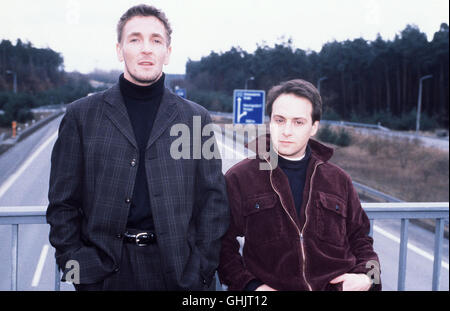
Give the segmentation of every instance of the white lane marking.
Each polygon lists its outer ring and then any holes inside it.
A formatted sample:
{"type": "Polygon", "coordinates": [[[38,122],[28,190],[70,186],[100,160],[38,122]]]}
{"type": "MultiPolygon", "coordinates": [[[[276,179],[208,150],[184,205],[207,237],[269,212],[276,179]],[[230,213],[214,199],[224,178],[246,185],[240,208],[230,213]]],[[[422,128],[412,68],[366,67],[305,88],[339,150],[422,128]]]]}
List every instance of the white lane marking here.
{"type": "MultiPolygon", "coordinates": [[[[408,242],[407,247],[408,249],[425,258],[433,262],[434,261],[434,257],[432,254],[428,253],[420,248],[408,242]]],[[[389,239],[399,244],[400,244],[400,238],[386,231],[378,226],[374,225],[373,230],[384,236],[389,239]]],[[[442,260],[441,264],[444,269],[449,270],[449,263],[442,260]]]]}
{"type": "Polygon", "coordinates": [[[56,139],[58,132],[55,132],[52,136],[47,139],[32,155],[28,157],[26,161],[20,166],[18,170],[14,173],[1,185],[0,190],[0,199],[23,173],[32,163],[35,159],[52,141],[56,139]]]}
{"type": "MultiPolygon", "coordinates": [[[[246,159],[248,156],[236,151],[237,150],[235,150],[227,145],[223,143],[219,140],[217,139],[216,141],[220,148],[224,148],[232,152],[238,156],[240,157],[237,159],[236,160],[246,159]]],[[[222,153],[222,158],[225,159],[223,152],[222,153]]]]}
{"type": "Polygon", "coordinates": [[[40,281],[41,276],[45,261],[48,253],[49,248],[49,244],[45,244],[42,249],[38,263],[32,280],[31,286],[33,287],[37,287],[40,281]]]}
{"type": "MultiPolygon", "coordinates": [[[[228,150],[229,150],[235,154],[239,156],[239,158],[237,159],[231,159],[234,160],[239,160],[246,159],[247,157],[246,155],[236,151],[236,150],[230,147],[223,143],[218,139],[216,139],[216,141],[220,148],[224,148],[228,150]]],[[[224,155],[223,153],[225,152],[221,152],[222,159],[227,160],[224,155]]]]}
{"type": "MultiPolygon", "coordinates": [[[[236,149],[236,148],[231,147],[221,141],[218,137],[222,137],[223,136],[225,141],[227,140],[227,136],[220,132],[215,132],[216,138],[217,136],[216,141],[219,146],[222,150],[221,155],[222,160],[241,160],[256,156],[256,154],[252,151],[243,146],[242,148],[244,152],[246,149],[248,154],[246,154],[242,153],[237,150],[236,149]],[[232,159],[227,158],[225,153],[224,153],[223,149],[226,149],[230,151],[234,154],[238,156],[238,158],[233,157],[232,159]]],[[[229,142],[236,146],[241,143],[237,141],[234,143],[234,138],[229,138],[229,142]]]]}

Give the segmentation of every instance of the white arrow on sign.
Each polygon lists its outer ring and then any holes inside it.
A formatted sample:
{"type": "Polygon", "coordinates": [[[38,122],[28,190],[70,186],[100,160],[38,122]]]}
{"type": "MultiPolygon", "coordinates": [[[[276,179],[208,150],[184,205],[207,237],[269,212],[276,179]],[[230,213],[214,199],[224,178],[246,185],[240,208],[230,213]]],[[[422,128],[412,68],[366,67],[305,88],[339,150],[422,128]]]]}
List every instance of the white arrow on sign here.
{"type": "Polygon", "coordinates": [[[242,99],[241,97],[237,97],[237,101],[238,105],[237,110],[238,114],[237,112],[237,121],[239,124],[241,117],[242,119],[242,117],[247,115],[247,111],[245,111],[242,113],[240,113],[241,109],[241,103],[242,99]]]}

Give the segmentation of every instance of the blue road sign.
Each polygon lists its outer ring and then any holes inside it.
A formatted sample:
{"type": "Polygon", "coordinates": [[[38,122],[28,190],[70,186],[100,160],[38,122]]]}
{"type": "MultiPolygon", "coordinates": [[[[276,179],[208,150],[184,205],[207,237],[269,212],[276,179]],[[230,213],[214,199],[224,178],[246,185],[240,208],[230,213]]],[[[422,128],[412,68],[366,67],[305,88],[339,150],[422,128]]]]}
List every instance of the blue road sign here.
{"type": "Polygon", "coordinates": [[[179,96],[183,98],[186,98],[186,89],[182,88],[177,88],[175,91],[175,93],[179,96]]]}
{"type": "Polygon", "coordinates": [[[265,100],[265,91],[259,90],[234,90],[233,95],[233,122],[236,124],[263,124],[264,120],[265,100]]]}

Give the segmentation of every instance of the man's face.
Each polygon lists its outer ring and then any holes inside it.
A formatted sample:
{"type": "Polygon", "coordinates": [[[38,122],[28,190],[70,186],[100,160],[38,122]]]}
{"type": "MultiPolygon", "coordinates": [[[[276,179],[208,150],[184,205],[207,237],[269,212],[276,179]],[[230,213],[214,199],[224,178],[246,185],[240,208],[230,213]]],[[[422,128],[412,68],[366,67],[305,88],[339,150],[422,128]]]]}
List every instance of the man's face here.
{"type": "Polygon", "coordinates": [[[315,135],[318,129],[319,121],[312,123],[312,104],[308,99],[291,94],[281,94],[274,102],[272,108],[272,113],[270,123],[270,128],[271,138],[275,151],[284,158],[293,159],[301,157],[305,152],[309,138],[315,135]]]}
{"type": "Polygon", "coordinates": [[[121,42],[117,44],[116,48],[119,61],[124,61],[124,77],[128,80],[138,85],[144,86],[149,85],[155,82],[161,77],[163,65],[168,65],[172,48],[168,45],[168,40],[164,25],[160,20],[153,16],[137,16],[130,19],[125,25],[123,29],[122,38],[121,42]]]}

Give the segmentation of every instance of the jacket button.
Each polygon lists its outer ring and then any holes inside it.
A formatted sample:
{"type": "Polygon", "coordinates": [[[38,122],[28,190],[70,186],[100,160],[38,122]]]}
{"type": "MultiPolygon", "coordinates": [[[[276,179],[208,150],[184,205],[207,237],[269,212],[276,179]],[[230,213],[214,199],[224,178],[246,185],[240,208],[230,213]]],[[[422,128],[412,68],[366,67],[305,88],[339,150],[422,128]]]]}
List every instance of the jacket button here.
{"type": "Polygon", "coordinates": [[[339,205],[335,205],[337,206],[335,208],[337,212],[339,209],[339,205]]]}
{"type": "Polygon", "coordinates": [[[259,204],[257,203],[256,202],[255,208],[258,209],[260,208],[259,204]]]}
{"type": "Polygon", "coordinates": [[[117,266],[114,270],[115,273],[119,272],[120,270],[119,266],[118,268],[117,266]]]}
{"type": "Polygon", "coordinates": [[[131,201],[131,199],[130,198],[126,198],[125,201],[125,203],[129,204],[131,201]]]}
{"type": "Polygon", "coordinates": [[[137,159],[132,159],[131,163],[129,164],[133,167],[135,167],[137,163],[136,160],[137,159]]]}

